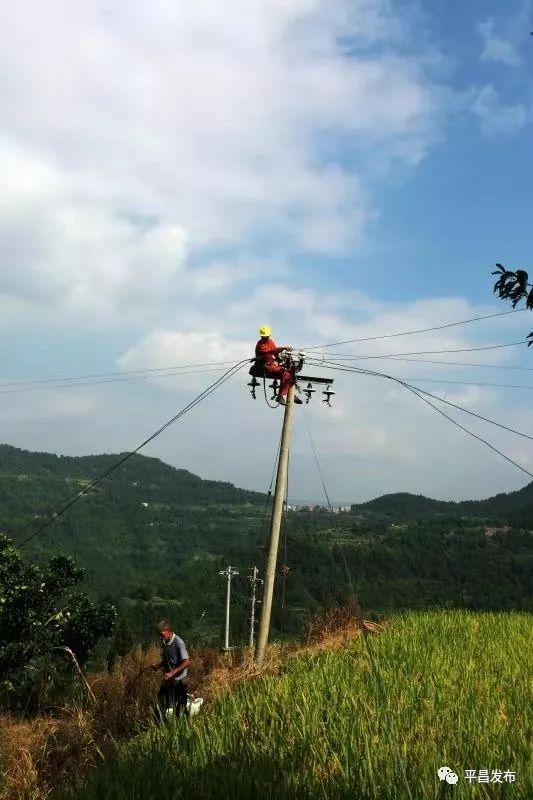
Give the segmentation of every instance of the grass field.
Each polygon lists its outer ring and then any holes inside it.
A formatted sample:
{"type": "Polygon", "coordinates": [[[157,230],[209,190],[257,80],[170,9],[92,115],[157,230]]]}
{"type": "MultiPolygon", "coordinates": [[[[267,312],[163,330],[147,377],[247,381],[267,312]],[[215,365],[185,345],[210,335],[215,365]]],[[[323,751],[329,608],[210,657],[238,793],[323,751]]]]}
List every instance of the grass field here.
{"type": "Polygon", "coordinates": [[[255,678],[218,695],[203,714],[191,721],[179,720],[164,729],[153,729],[128,742],[116,757],[91,773],[88,783],[56,798],[83,800],[165,800],[211,798],[292,798],[330,798],[337,800],[431,800],[439,798],[510,798],[524,800],[533,799],[532,728],[533,697],[531,671],[533,660],[532,615],[523,614],[486,614],[446,611],[393,616],[390,627],[383,634],[356,637],[341,648],[311,650],[285,660],[280,675],[255,678]],[[507,771],[516,772],[516,783],[468,783],[465,770],[507,771]],[[460,777],[456,786],[438,780],[437,769],[446,764],[460,777]]]}

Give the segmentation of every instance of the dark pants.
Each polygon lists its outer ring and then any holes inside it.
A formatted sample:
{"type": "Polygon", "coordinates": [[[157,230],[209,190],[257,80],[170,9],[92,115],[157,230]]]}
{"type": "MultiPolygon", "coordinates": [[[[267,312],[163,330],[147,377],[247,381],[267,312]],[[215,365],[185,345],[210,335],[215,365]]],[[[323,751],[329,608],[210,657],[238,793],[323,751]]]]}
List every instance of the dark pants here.
{"type": "Polygon", "coordinates": [[[173,707],[177,716],[185,712],[187,703],[187,689],[182,679],[178,681],[165,681],[160,688],[157,696],[159,707],[165,711],[173,707]]]}

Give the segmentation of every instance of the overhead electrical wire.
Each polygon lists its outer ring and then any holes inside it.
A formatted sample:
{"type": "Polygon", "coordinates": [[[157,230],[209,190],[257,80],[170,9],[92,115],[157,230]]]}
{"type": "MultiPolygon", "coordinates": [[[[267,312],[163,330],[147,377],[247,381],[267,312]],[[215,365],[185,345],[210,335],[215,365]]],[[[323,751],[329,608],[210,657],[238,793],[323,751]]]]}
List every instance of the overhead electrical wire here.
{"type": "Polygon", "coordinates": [[[485,439],[464,426],[448,415],[426,398],[430,397],[446,404],[488,423],[529,440],[533,440],[533,436],[521,432],[471,411],[460,406],[412,385],[394,376],[386,374],[333,363],[329,366],[321,361],[321,366],[343,372],[349,372],[353,374],[361,374],[388,379],[403,386],[416,395],[436,411],[473,438],[477,439],[510,463],[533,479],[533,473],[508,456],[485,439]]]}
{"type": "MultiPolygon", "coordinates": [[[[53,383],[54,379],[37,379],[33,381],[25,381],[5,383],[0,383],[0,395],[5,394],[22,393],[30,391],[57,390],[79,387],[96,386],[101,384],[118,383],[150,379],[155,377],[159,379],[222,370],[219,366],[209,367],[209,362],[205,364],[198,364],[197,367],[208,367],[204,369],[185,369],[186,365],[179,367],[156,368],[123,372],[94,374],[94,377],[103,377],[103,380],[89,381],[83,381],[82,376],[63,379],[69,383],[53,383]],[[105,374],[119,376],[106,378],[105,374]],[[181,371],[168,372],[173,369],[181,371]]],[[[368,355],[342,354],[327,354],[331,358],[343,361],[354,361],[384,359],[399,360],[403,357],[432,354],[484,351],[513,347],[525,342],[521,341],[495,345],[456,349],[368,355]]],[[[217,362],[224,366],[230,362],[217,362]]],[[[320,354],[311,358],[320,359],[320,354]]],[[[415,361],[418,359],[405,359],[415,361]]]]}
{"type": "Polygon", "coordinates": [[[221,362],[209,362],[196,364],[176,365],[158,368],[150,368],[135,370],[127,370],[88,374],[77,376],[48,378],[44,378],[21,380],[0,383],[0,389],[7,387],[28,385],[45,383],[65,383],[93,379],[112,377],[117,376],[142,375],[149,373],[156,373],[167,372],[171,370],[193,369],[207,367],[223,367],[235,363],[231,361],[223,361],[221,362]]]}
{"type": "Polygon", "coordinates": [[[452,402],[444,398],[426,391],[419,387],[415,387],[408,383],[405,379],[385,373],[370,370],[366,370],[355,367],[349,367],[345,368],[344,365],[340,365],[340,371],[344,371],[384,378],[400,384],[409,389],[415,389],[423,394],[433,398],[433,399],[455,408],[467,414],[514,434],[533,441],[533,436],[522,432],[479,414],[452,402]]]}
{"type": "MultiPolygon", "coordinates": [[[[169,427],[206,398],[238,372],[248,360],[236,363],[219,378],[202,392],[182,409],[147,438],[133,450],[129,452],[90,482],[83,490],[67,498],[50,513],[48,519],[35,531],[18,545],[24,546],[39,535],[43,531],[52,524],[93,488],[101,482],[133,456],[156,438],[169,427]]],[[[34,523],[30,522],[15,532],[19,533],[31,527],[34,523]]]]}
{"type": "Polygon", "coordinates": [[[386,334],[352,339],[308,347],[301,348],[307,351],[348,344],[405,336],[441,330],[474,322],[500,317],[525,311],[527,309],[513,309],[513,310],[489,314],[449,323],[447,323],[422,329],[406,331],[390,334],[386,334]]]}
{"type": "MultiPolygon", "coordinates": [[[[333,508],[320,464],[316,448],[313,439],[305,410],[305,406],[301,406],[304,410],[304,420],[311,448],[328,507],[333,520],[334,525],[338,538],[341,539],[341,533],[339,527],[338,520],[333,508]]],[[[359,601],[353,583],[352,578],[342,544],[339,540],[337,544],[342,558],[351,595],[356,598],[357,605],[359,608],[359,601]]],[[[364,624],[361,618],[361,623],[364,624]]]]}
{"type": "MultiPolygon", "coordinates": [[[[75,376],[69,376],[20,380],[0,383],[0,389],[9,387],[45,383],[65,383],[111,377],[120,377],[139,374],[167,372],[171,370],[192,369],[207,367],[227,366],[233,363],[229,361],[222,361],[218,362],[206,362],[194,364],[174,365],[166,367],[91,373],[75,376]]],[[[309,351],[347,344],[386,339],[435,331],[470,323],[517,313],[526,309],[515,309],[510,311],[501,312],[480,316],[427,328],[360,338],[302,348],[309,351]]]]}
{"type": "Polygon", "coordinates": [[[83,387],[95,386],[112,383],[119,383],[152,379],[160,379],[212,372],[220,372],[224,368],[216,367],[212,368],[180,371],[181,372],[171,372],[163,374],[142,374],[122,378],[118,377],[95,381],[72,382],[64,384],[45,384],[22,386],[18,388],[13,388],[3,389],[0,383],[0,396],[5,395],[38,391],[70,389],[74,388],[83,387]]]}
{"type": "MultiPolygon", "coordinates": [[[[209,362],[207,364],[189,365],[192,369],[186,369],[186,364],[182,367],[172,367],[111,373],[94,374],[94,377],[103,377],[103,380],[89,381],[84,381],[83,376],[64,378],[69,383],[54,383],[55,379],[37,379],[33,381],[24,381],[4,383],[0,383],[0,395],[48,390],[58,390],[79,387],[96,386],[102,384],[127,382],[154,378],[158,379],[218,371],[222,370],[223,366],[215,366],[209,367],[209,362]],[[209,368],[203,369],[194,369],[193,366],[209,368]],[[106,375],[117,375],[106,379],[106,375]],[[173,369],[181,371],[168,372],[173,369]]],[[[472,348],[385,354],[366,355],[342,354],[329,354],[329,358],[335,358],[342,361],[353,361],[383,359],[412,361],[422,363],[439,363],[460,366],[468,364],[434,361],[403,357],[430,354],[469,352],[499,349],[515,346],[524,342],[517,342],[472,348]]],[[[479,365],[471,364],[467,366],[475,366],[508,369],[530,369],[515,367],[501,367],[494,365],[479,365]]],[[[210,362],[212,364],[226,365],[233,362],[210,362]]],[[[311,357],[319,360],[322,356],[316,355],[311,357]]]]}
{"type": "Polygon", "coordinates": [[[407,384],[405,384],[408,389],[429,405],[429,406],[466,433],[484,444],[496,453],[530,477],[533,478],[533,473],[528,470],[520,464],[500,450],[487,440],[467,428],[447,414],[427,399],[421,391],[407,384]]]}
{"type": "Polygon", "coordinates": [[[498,388],[521,389],[533,391],[533,385],[514,384],[510,384],[487,382],[468,381],[444,379],[430,378],[419,376],[415,377],[399,376],[395,376],[404,381],[440,383],[445,384],[457,385],[478,386],[486,388],[498,388]]]}
{"type": "MultiPolygon", "coordinates": [[[[515,342],[466,348],[416,351],[401,353],[377,354],[351,354],[335,353],[323,354],[330,358],[334,358],[346,361],[355,360],[385,359],[416,355],[453,353],[474,352],[501,349],[518,346],[524,344],[528,340],[520,340],[515,342]]],[[[312,358],[320,359],[320,353],[312,358]]]]}
{"type": "Polygon", "coordinates": [[[391,361],[395,361],[407,363],[421,363],[437,365],[452,366],[463,366],[477,368],[497,369],[521,371],[533,371],[533,367],[530,368],[526,367],[506,365],[485,364],[468,362],[454,362],[414,358],[402,358],[394,356],[387,356],[391,361]]]}

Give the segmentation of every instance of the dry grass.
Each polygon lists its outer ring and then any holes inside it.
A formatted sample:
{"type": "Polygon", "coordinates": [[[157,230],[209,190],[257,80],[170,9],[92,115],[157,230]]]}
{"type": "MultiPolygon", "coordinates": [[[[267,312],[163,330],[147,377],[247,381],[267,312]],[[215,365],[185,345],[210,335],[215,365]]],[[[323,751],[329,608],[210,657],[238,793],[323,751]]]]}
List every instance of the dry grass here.
{"type": "MultiPolygon", "coordinates": [[[[87,676],[94,700],[88,694],[83,707],[68,707],[51,716],[43,716],[21,720],[9,715],[0,715],[0,800],[44,800],[53,788],[67,781],[73,772],[77,777],[104,757],[110,756],[116,749],[119,742],[134,735],[151,724],[155,697],[161,676],[148,667],[159,660],[159,651],[155,648],[147,652],[137,647],[117,663],[111,673],[104,672],[87,676]]],[[[204,697],[208,702],[221,692],[260,675],[279,674],[287,660],[304,651],[342,647],[345,642],[359,633],[360,626],[351,608],[334,610],[312,622],[305,645],[297,644],[282,647],[278,644],[269,645],[263,667],[258,669],[248,648],[226,654],[214,649],[191,650],[189,690],[204,697]]],[[[381,628],[373,623],[365,623],[377,630],[381,628]]]]}
{"type": "Polygon", "coordinates": [[[316,615],[309,625],[307,636],[307,646],[314,648],[324,646],[327,650],[328,646],[333,647],[337,646],[339,637],[341,641],[351,638],[359,633],[381,633],[388,627],[386,622],[377,623],[363,618],[356,598],[352,597],[345,605],[333,607],[316,615]]]}

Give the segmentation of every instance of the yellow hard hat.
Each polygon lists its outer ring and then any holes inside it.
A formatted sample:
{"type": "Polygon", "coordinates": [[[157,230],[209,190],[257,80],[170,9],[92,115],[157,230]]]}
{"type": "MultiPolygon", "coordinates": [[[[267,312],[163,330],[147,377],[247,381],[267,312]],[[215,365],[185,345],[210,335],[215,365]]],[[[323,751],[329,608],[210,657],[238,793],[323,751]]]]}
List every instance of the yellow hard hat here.
{"type": "Polygon", "coordinates": [[[269,337],[271,334],[271,327],[268,325],[264,325],[260,327],[259,332],[260,336],[263,337],[269,337]]]}

